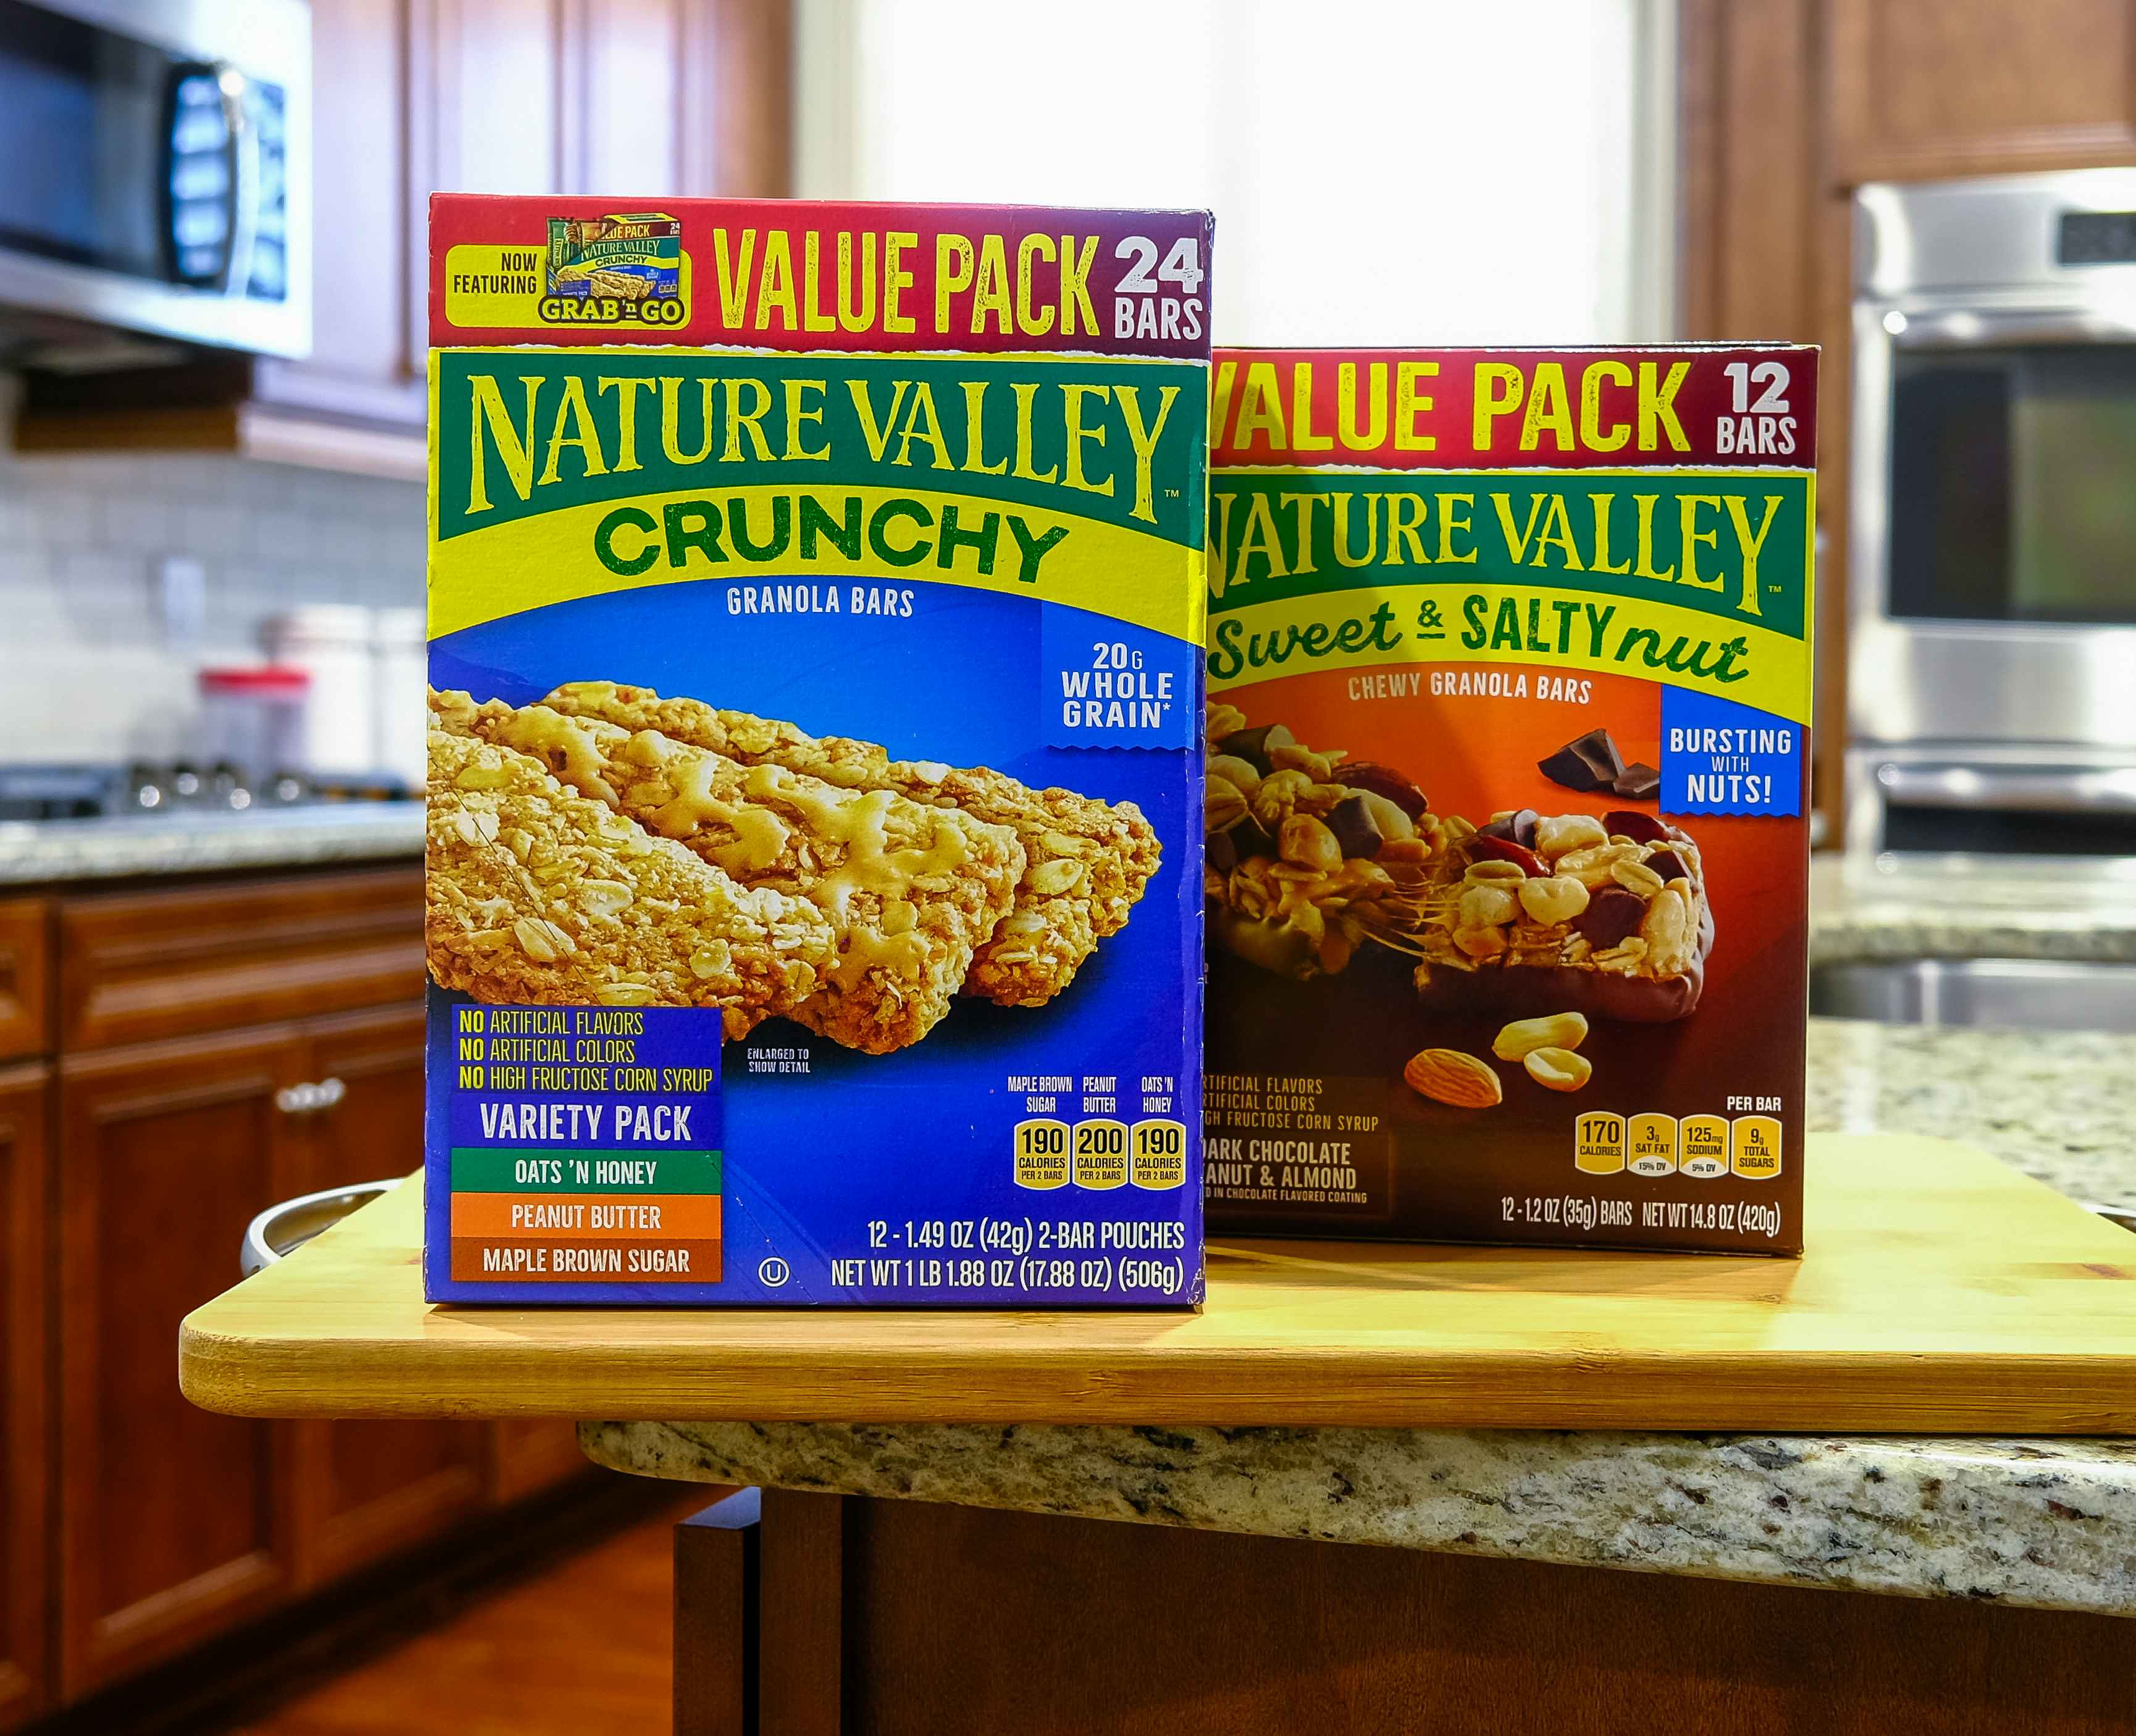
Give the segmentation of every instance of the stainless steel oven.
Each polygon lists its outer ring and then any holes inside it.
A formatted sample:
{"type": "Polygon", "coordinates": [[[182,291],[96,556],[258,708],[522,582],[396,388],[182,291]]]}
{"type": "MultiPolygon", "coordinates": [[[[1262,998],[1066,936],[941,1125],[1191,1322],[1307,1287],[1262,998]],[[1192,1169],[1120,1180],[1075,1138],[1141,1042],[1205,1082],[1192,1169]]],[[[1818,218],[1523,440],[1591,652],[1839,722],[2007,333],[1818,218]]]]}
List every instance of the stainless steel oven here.
{"type": "Polygon", "coordinates": [[[1849,845],[1871,853],[1946,857],[2011,852],[2136,861],[2136,171],[2101,170],[1930,185],[1870,185],[1857,194],[1849,671],[1849,845]]]}
{"type": "Polygon", "coordinates": [[[310,31],[304,0],[0,0],[0,319],[21,330],[109,326],[228,348],[298,357],[310,349],[310,31]]]}

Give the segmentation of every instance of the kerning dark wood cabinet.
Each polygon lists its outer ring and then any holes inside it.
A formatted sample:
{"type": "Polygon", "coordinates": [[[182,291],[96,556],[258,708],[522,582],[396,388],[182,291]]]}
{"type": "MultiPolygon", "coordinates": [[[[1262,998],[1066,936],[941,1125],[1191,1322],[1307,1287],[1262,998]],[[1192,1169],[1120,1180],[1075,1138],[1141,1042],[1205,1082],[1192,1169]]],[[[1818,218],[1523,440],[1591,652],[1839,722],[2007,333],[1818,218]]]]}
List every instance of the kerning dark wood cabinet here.
{"type": "Polygon", "coordinates": [[[75,1699],[499,1506],[588,1470],[568,1423],[255,1422],[212,1415],[189,1405],[177,1387],[175,1347],[182,1317],[237,1280],[239,1241],[251,1216],[282,1199],[339,1185],[403,1176],[420,1162],[425,1079],[420,868],[393,865],[0,902],[0,1039],[46,1049],[45,1056],[0,1063],[0,1730],[75,1699]]]}
{"type": "MultiPolygon", "coordinates": [[[[474,1423],[391,1422],[308,1422],[294,1427],[294,1491],[298,1581],[308,1589],[432,1535],[475,1509],[484,1496],[485,1427],[474,1423]]],[[[307,1033],[307,1082],[328,1086],[332,1102],[295,1115],[303,1192],[393,1177],[420,1151],[424,1097],[424,1015],[420,1003],[376,1009],[315,1022],[307,1033]]]]}
{"type": "Polygon", "coordinates": [[[0,1729],[11,1729],[41,1712],[46,1699],[48,1436],[50,1366],[46,1335],[50,1071],[44,1064],[0,1065],[0,1729]]]}
{"type": "Polygon", "coordinates": [[[300,1079],[303,1040],[293,1026],[274,1026],[64,1058],[59,1084],[59,1687],[70,1698],[266,1608],[289,1588],[292,1544],[285,1427],[210,1414],[189,1405],[177,1386],[172,1348],[182,1316],[231,1284],[240,1234],[261,1205],[298,1191],[301,1166],[276,1095],[300,1079]]]}

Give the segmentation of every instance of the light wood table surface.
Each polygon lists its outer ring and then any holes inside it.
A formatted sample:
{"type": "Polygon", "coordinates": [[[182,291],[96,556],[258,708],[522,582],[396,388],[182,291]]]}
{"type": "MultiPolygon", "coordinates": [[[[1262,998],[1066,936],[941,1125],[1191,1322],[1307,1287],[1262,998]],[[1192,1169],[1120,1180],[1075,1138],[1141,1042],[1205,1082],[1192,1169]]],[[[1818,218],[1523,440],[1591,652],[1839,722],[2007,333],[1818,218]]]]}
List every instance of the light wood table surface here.
{"type": "MultiPolygon", "coordinates": [[[[1194,1423],[1946,1433],[2136,1433],[2136,1247],[2127,1233],[1969,1146],[1893,1135],[1813,1137],[1806,1156],[1808,1254],[1801,1260],[1423,1245],[1294,1242],[1212,1244],[1204,1311],[1029,1312],[486,1308],[428,1305],[421,1299],[420,1183],[414,1181],[187,1319],[180,1347],[184,1390],[206,1408],[263,1417],[546,1416],[591,1418],[1194,1423]]],[[[1722,1182],[1716,1197],[1755,1197],[1755,1184],[1722,1182]]]]}

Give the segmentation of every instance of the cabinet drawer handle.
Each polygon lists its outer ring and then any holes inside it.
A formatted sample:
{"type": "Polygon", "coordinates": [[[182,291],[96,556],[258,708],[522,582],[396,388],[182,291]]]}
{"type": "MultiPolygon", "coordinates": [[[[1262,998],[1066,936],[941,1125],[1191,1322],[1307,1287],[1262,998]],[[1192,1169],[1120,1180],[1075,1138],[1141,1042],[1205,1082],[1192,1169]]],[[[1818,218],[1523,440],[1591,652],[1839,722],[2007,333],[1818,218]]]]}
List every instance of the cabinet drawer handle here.
{"type": "Polygon", "coordinates": [[[303,1082],[277,1091],[274,1100],[277,1108],[284,1113],[294,1115],[315,1113],[334,1107],[344,1098],[347,1090],[344,1082],[334,1076],[316,1082],[303,1082]]]}

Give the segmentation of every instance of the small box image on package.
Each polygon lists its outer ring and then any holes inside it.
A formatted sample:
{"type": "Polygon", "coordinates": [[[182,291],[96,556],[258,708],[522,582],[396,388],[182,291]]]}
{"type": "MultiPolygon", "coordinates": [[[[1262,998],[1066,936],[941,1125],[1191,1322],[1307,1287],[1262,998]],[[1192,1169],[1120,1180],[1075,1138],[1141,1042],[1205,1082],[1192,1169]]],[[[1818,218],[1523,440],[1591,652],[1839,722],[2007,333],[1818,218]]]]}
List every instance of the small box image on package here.
{"type": "Polygon", "coordinates": [[[1217,352],[1213,376],[1206,880],[1209,945],[1206,1157],[1211,1224],[1229,1233],[1433,1239],[1789,1254],[1801,1249],[1817,355],[1813,348],[1682,346],[1632,351],[1217,352]]]}
{"type": "Polygon", "coordinates": [[[437,196],[432,201],[425,1278],[433,1300],[663,1304],[1185,1307],[1201,1299],[1202,722],[1206,598],[1208,217],[1201,213],[437,196]]]}

